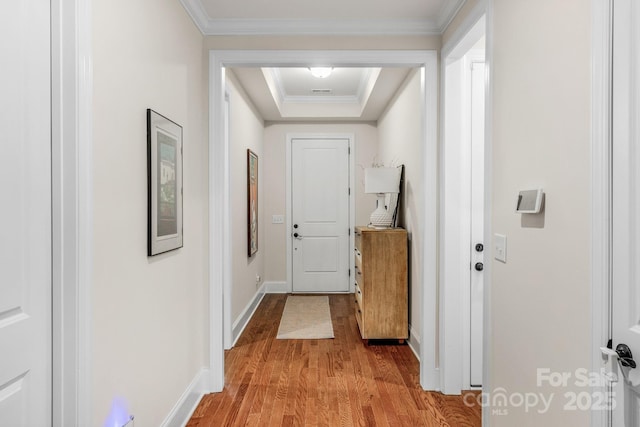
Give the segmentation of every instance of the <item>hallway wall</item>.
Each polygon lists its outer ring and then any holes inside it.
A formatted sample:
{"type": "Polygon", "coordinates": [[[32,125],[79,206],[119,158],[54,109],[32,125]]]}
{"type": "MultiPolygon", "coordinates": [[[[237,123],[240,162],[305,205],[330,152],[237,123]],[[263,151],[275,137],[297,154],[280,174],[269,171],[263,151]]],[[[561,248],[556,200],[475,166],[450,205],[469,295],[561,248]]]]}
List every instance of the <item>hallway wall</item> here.
{"type": "MultiPolygon", "coordinates": [[[[405,175],[402,200],[399,209],[399,225],[407,230],[409,242],[409,323],[411,327],[411,341],[420,341],[422,319],[421,306],[423,275],[428,273],[423,271],[423,238],[424,212],[422,128],[421,73],[420,69],[413,69],[379,120],[378,124],[379,138],[379,153],[377,159],[386,166],[394,166],[405,165],[405,175]]],[[[437,342],[424,344],[431,348],[437,349],[437,342]]],[[[429,314],[436,319],[437,312],[429,314]]]]}
{"type": "Polygon", "coordinates": [[[493,260],[491,266],[491,391],[498,387],[505,388],[506,394],[530,392],[556,395],[550,409],[544,413],[507,405],[508,417],[493,413],[491,426],[536,425],[589,426],[590,412],[563,410],[566,392],[590,392],[589,387],[576,387],[575,369],[583,367],[591,372],[590,267],[590,69],[590,3],[578,0],[550,0],[530,1],[493,0],[493,46],[487,46],[493,56],[490,66],[493,91],[492,192],[492,232],[507,235],[507,264],[493,260]],[[547,195],[543,214],[521,215],[514,212],[518,191],[541,187],[547,195]],[[537,371],[541,367],[557,373],[571,373],[567,387],[550,387],[547,382],[538,385],[537,371]]]}
{"type": "Polygon", "coordinates": [[[91,367],[92,426],[103,426],[115,398],[125,402],[129,413],[135,415],[136,426],[160,426],[202,367],[208,365],[208,220],[207,78],[202,46],[203,38],[178,1],[93,0],[93,9],[93,93],[93,261],[91,324],[91,367]],[[146,108],[151,108],[183,126],[184,248],[147,258],[147,165],[146,108]]]}
{"type": "Polygon", "coordinates": [[[263,142],[263,121],[231,70],[227,70],[227,84],[230,106],[230,127],[229,131],[230,145],[229,151],[230,167],[230,201],[232,278],[231,295],[231,321],[235,322],[241,315],[245,308],[252,302],[261,283],[256,283],[256,276],[264,277],[265,254],[270,252],[270,243],[265,237],[265,221],[264,206],[271,196],[264,190],[265,167],[268,163],[264,157],[263,142]],[[251,149],[258,157],[258,251],[252,257],[248,257],[247,178],[247,149],[251,149]]]}

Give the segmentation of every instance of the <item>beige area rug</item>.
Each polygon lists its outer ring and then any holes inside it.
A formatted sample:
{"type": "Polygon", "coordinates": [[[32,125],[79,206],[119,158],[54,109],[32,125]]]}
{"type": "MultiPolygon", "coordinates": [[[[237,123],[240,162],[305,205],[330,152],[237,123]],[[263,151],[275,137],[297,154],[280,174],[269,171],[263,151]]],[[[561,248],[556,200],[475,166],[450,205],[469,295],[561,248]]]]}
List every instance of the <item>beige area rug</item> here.
{"type": "Polygon", "coordinates": [[[321,339],[334,338],[328,296],[288,296],[278,331],[277,339],[321,339]]]}

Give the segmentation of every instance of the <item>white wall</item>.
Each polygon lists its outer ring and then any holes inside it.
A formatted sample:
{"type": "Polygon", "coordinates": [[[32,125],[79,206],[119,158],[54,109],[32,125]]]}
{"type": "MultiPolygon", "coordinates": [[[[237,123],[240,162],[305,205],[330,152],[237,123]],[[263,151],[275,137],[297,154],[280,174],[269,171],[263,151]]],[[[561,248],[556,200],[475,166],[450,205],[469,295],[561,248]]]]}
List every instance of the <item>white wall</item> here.
{"type": "Polygon", "coordinates": [[[355,176],[356,186],[355,190],[356,220],[356,225],[363,225],[368,223],[370,214],[375,208],[375,195],[364,194],[364,167],[370,167],[377,152],[378,144],[378,138],[376,126],[369,124],[332,124],[315,123],[311,124],[269,124],[264,131],[264,192],[265,196],[264,219],[265,240],[268,246],[265,261],[265,280],[270,281],[282,282],[286,281],[286,239],[290,233],[286,228],[285,224],[271,224],[272,215],[286,214],[286,133],[353,133],[355,137],[355,147],[351,154],[355,156],[355,176]]]}
{"type": "MultiPolygon", "coordinates": [[[[422,281],[423,273],[422,252],[423,244],[422,240],[424,219],[423,181],[422,116],[423,109],[421,98],[421,72],[416,69],[411,72],[378,122],[379,140],[379,152],[377,159],[386,166],[405,165],[405,177],[398,225],[407,229],[410,243],[409,250],[409,302],[412,339],[420,339],[422,281]]],[[[436,348],[437,343],[426,343],[425,345],[436,348]]],[[[436,313],[427,314],[436,317],[436,313]]]]}
{"type": "Polygon", "coordinates": [[[94,0],[93,4],[93,97],[94,171],[93,180],[94,248],[92,288],[92,425],[103,425],[115,397],[126,400],[137,427],[160,425],[208,359],[207,301],[208,297],[208,192],[206,115],[207,109],[206,65],[203,59],[203,38],[178,1],[158,1],[94,0]],[[184,248],[147,258],[147,175],[146,108],[151,108],[183,126],[184,156],[184,248]]]}
{"type": "Polygon", "coordinates": [[[293,50],[297,49],[304,50],[330,50],[334,49],[343,50],[386,49],[393,50],[397,49],[418,50],[435,50],[441,48],[441,37],[436,35],[428,36],[343,36],[267,36],[205,36],[205,49],[212,49],[273,49],[277,50],[288,49],[293,50]]]}
{"type": "Polygon", "coordinates": [[[227,89],[229,94],[230,116],[229,136],[230,140],[230,174],[231,192],[230,196],[231,210],[231,242],[232,276],[231,299],[231,319],[234,323],[253,299],[259,286],[256,282],[256,276],[264,277],[264,255],[270,251],[269,243],[265,236],[264,206],[269,197],[264,185],[265,167],[268,162],[264,157],[263,144],[263,122],[231,70],[227,70],[227,89]],[[248,258],[247,179],[247,149],[251,149],[258,157],[258,225],[258,252],[248,258]]]}
{"type": "Polygon", "coordinates": [[[491,297],[491,387],[503,387],[507,392],[556,394],[553,404],[548,413],[525,412],[523,408],[508,407],[508,416],[492,415],[491,426],[535,425],[589,426],[589,411],[563,411],[566,391],[589,392],[588,388],[574,386],[575,376],[569,380],[569,388],[537,387],[536,369],[547,368],[554,372],[574,373],[577,368],[590,368],[590,139],[590,2],[575,0],[542,0],[534,2],[506,0],[494,0],[493,5],[493,45],[487,47],[493,54],[490,68],[493,91],[492,148],[492,232],[507,235],[507,264],[492,260],[491,297]],[[526,217],[513,213],[518,190],[543,187],[546,194],[545,213],[536,217],[526,217]]]}

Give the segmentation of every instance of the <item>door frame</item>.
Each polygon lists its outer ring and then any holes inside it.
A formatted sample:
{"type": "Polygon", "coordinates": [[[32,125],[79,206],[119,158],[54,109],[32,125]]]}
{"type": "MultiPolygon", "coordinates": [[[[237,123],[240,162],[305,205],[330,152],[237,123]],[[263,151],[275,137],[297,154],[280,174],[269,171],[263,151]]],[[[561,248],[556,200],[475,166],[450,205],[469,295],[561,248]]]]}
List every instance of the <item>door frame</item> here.
{"type": "MultiPolygon", "coordinates": [[[[294,139],[348,139],[349,161],[349,188],[354,190],[354,191],[349,193],[349,227],[351,231],[349,235],[349,254],[353,254],[354,250],[354,234],[353,232],[355,225],[355,153],[351,153],[355,145],[355,133],[286,133],[286,217],[285,224],[288,235],[286,242],[287,270],[286,285],[288,292],[293,292],[293,268],[292,257],[293,253],[291,236],[292,224],[292,158],[292,144],[294,139]]],[[[349,274],[349,292],[353,292],[355,280],[353,276],[349,274]]],[[[350,271],[354,271],[355,259],[352,255],[349,259],[349,267],[350,271]]]]}
{"type": "MultiPolygon", "coordinates": [[[[612,336],[611,306],[612,284],[611,254],[612,246],[611,200],[612,190],[612,154],[612,119],[611,115],[612,101],[612,0],[592,0],[591,5],[592,14],[591,61],[592,78],[591,85],[591,197],[591,309],[592,347],[591,352],[592,372],[598,372],[606,367],[600,347],[604,347],[612,336]]],[[[611,425],[611,413],[607,411],[591,411],[591,423],[593,427],[611,425]]],[[[604,387],[593,387],[593,392],[605,393],[604,387]]]]}
{"type": "Polygon", "coordinates": [[[92,58],[92,0],[51,0],[51,73],[52,177],[52,425],[56,427],[92,425],[91,366],[91,323],[92,315],[91,292],[93,249],[92,147],[93,81],[92,58]]]}
{"type": "MultiPolygon", "coordinates": [[[[459,395],[469,378],[468,355],[464,356],[464,351],[470,349],[469,344],[464,342],[469,333],[463,324],[463,319],[470,317],[464,310],[468,308],[469,300],[469,262],[470,226],[460,227],[461,218],[455,218],[451,226],[448,221],[453,217],[450,212],[458,213],[461,207],[459,201],[450,199],[451,192],[447,191],[450,185],[461,189],[465,194],[470,192],[470,170],[463,171],[470,166],[469,159],[462,158],[459,152],[449,154],[450,137],[446,132],[448,120],[446,105],[449,95],[446,90],[448,73],[447,68],[451,63],[462,59],[482,36],[486,37],[485,57],[486,75],[489,76],[489,47],[490,43],[487,6],[484,1],[480,1],[441,50],[441,106],[440,193],[440,236],[439,251],[441,255],[439,264],[440,272],[439,282],[440,298],[439,349],[441,391],[446,394],[459,395]],[[466,177],[469,185],[461,183],[466,177]],[[462,177],[457,173],[464,171],[462,177]],[[450,171],[451,167],[458,171],[450,171]]],[[[490,287],[490,262],[491,258],[490,231],[490,206],[491,170],[487,163],[490,159],[490,85],[487,77],[485,89],[485,178],[484,261],[483,339],[483,390],[490,379],[487,369],[489,359],[487,353],[490,344],[488,291],[490,287]]],[[[460,80],[471,74],[462,70],[460,80]]],[[[459,136],[464,140],[471,130],[459,136]]]]}
{"type": "Polygon", "coordinates": [[[225,158],[229,148],[224,140],[224,107],[225,67],[254,66],[308,66],[315,63],[329,63],[335,66],[392,66],[417,67],[421,69],[421,92],[423,111],[421,127],[424,146],[423,163],[425,174],[423,215],[424,223],[422,231],[424,246],[418,249],[422,255],[425,274],[421,279],[424,291],[420,303],[423,313],[433,313],[433,316],[422,316],[420,347],[420,383],[425,390],[438,390],[439,380],[435,350],[436,343],[437,247],[438,141],[437,137],[438,53],[434,50],[355,50],[351,51],[277,50],[209,50],[209,239],[210,243],[209,276],[209,317],[210,331],[209,353],[210,391],[222,391],[224,384],[224,326],[223,305],[224,295],[230,291],[230,265],[223,255],[230,250],[229,242],[222,238],[225,228],[230,222],[229,200],[230,190],[227,179],[230,167],[225,158]]]}

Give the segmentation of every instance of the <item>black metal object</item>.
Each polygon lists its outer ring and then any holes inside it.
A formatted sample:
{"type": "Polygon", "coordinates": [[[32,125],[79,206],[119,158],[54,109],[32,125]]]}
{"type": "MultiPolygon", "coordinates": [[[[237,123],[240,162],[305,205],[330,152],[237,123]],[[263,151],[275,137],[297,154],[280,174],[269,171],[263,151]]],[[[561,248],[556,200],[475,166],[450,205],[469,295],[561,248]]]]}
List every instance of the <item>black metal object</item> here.
{"type": "Polygon", "coordinates": [[[633,356],[631,350],[626,344],[621,343],[616,346],[616,351],[620,364],[625,367],[629,367],[633,369],[637,366],[635,361],[633,360],[633,356]]]}

